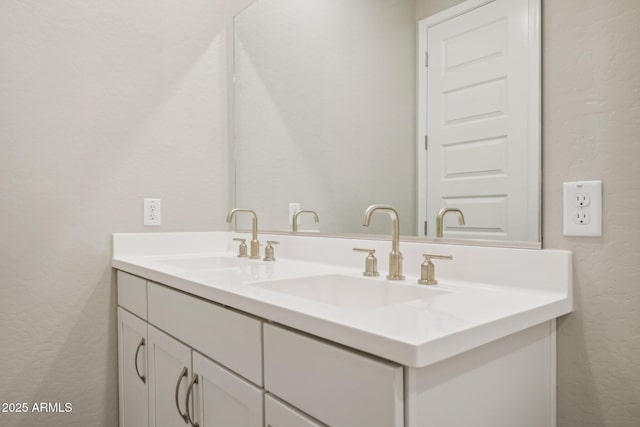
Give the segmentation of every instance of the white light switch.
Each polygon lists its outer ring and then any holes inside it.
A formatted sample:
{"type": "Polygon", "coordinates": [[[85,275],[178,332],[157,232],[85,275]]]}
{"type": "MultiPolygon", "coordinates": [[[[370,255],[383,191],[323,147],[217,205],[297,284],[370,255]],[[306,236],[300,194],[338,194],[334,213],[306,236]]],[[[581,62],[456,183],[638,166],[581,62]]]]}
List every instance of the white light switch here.
{"type": "Polygon", "coordinates": [[[602,181],[598,180],[596,181],[566,182],[563,186],[564,235],[569,236],[602,236],[602,181]]]}

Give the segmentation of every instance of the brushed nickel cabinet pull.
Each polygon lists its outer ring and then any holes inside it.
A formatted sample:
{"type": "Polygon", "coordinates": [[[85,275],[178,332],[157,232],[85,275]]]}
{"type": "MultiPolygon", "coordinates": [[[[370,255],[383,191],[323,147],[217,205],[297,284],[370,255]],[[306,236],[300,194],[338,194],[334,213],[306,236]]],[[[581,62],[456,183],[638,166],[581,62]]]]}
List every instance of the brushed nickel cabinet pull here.
{"type": "Polygon", "coordinates": [[[146,384],[146,377],[145,375],[141,375],[138,366],[138,357],[140,349],[144,346],[145,346],[145,338],[143,337],[137,347],[134,358],[134,366],[137,374],[141,381],[146,384]]]}
{"type": "Polygon", "coordinates": [[[175,389],[175,401],[177,410],[179,414],[183,419],[185,423],[188,423],[187,416],[186,412],[182,412],[179,402],[179,389],[183,378],[187,378],[188,374],[188,368],[184,367],[177,381],[175,389]]]}
{"type": "Polygon", "coordinates": [[[188,419],[189,423],[194,427],[199,427],[199,423],[198,422],[194,422],[191,416],[189,408],[189,401],[192,394],[193,388],[195,384],[198,384],[198,375],[194,373],[194,374],[193,378],[188,388],[186,398],[185,400],[186,412],[188,419]]]}

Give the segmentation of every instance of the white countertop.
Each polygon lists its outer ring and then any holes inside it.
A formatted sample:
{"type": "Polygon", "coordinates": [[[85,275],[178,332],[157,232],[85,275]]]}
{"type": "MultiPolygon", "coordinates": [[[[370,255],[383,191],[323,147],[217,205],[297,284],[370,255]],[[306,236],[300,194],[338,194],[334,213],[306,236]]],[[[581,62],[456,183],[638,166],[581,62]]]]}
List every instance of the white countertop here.
{"type": "Polygon", "coordinates": [[[215,302],[411,367],[423,367],[570,312],[572,308],[571,283],[571,254],[566,251],[531,250],[442,245],[406,242],[400,244],[405,257],[405,281],[392,281],[384,279],[389,241],[358,240],[295,236],[260,236],[261,240],[274,239],[282,241],[276,249],[276,262],[238,259],[235,255],[236,242],[231,241],[235,233],[154,233],[114,235],[113,267],[215,302]],[[446,253],[454,255],[454,260],[437,263],[436,275],[440,283],[434,286],[421,286],[416,283],[422,252],[446,253]],[[350,249],[356,246],[374,246],[378,248],[380,278],[363,278],[361,274],[365,254],[353,254],[350,249]],[[336,281],[326,294],[314,294],[311,299],[304,287],[310,279],[336,281]],[[362,289],[362,299],[341,291],[342,280],[362,289]]]}

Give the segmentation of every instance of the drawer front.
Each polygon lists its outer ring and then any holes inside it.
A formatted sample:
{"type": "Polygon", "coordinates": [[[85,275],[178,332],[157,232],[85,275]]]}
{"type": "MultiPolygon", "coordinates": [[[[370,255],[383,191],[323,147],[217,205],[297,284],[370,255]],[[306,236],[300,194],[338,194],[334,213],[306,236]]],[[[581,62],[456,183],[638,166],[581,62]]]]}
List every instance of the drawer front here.
{"type": "Polygon", "coordinates": [[[278,401],[271,396],[267,395],[265,398],[265,423],[266,427],[323,427],[323,424],[318,423],[296,410],[278,401]]]}
{"type": "Polygon", "coordinates": [[[149,282],[148,287],[149,308],[148,306],[149,322],[170,334],[224,366],[236,372],[256,384],[262,385],[262,364],[261,325],[260,321],[161,285],[149,282]]]}
{"type": "Polygon", "coordinates": [[[147,319],[147,295],[146,280],[121,271],[117,271],[117,280],[118,304],[131,312],[144,319],[147,319]]]}
{"type": "Polygon", "coordinates": [[[403,371],[401,366],[367,357],[327,343],[271,325],[264,324],[264,367],[265,389],[321,421],[335,427],[345,426],[392,427],[403,427],[403,371]]]}

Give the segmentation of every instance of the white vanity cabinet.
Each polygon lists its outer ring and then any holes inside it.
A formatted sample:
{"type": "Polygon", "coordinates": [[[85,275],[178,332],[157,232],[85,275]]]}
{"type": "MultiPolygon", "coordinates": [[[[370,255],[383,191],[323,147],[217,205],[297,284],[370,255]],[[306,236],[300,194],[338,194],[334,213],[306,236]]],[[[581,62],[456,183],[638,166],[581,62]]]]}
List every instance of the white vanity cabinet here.
{"type": "MultiPolygon", "coordinates": [[[[416,427],[464,426],[485,427],[554,427],[555,420],[555,320],[543,321],[419,367],[406,366],[302,332],[297,329],[241,312],[186,292],[119,272],[119,305],[118,311],[120,392],[120,426],[163,427],[315,427],[319,426],[416,427]],[[130,285],[134,288],[120,294],[120,288],[130,285]]],[[[465,345],[464,341],[457,340],[456,345],[465,345]]]]}
{"type": "Polygon", "coordinates": [[[342,264],[342,255],[357,247],[387,248],[389,242],[278,235],[262,237],[281,241],[283,253],[276,263],[240,259],[227,251],[234,233],[139,233],[114,235],[113,267],[118,271],[118,319],[121,426],[288,427],[443,427],[554,427],[556,422],[556,318],[572,311],[572,265],[570,252],[549,250],[535,251],[455,245],[446,247],[422,242],[405,242],[402,249],[407,259],[421,260],[423,252],[450,252],[459,264],[448,271],[450,282],[433,287],[419,287],[414,280],[420,272],[418,262],[405,266],[408,279],[404,284],[388,283],[382,278],[363,279],[358,272],[342,264]]]}
{"type": "Polygon", "coordinates": [[[240,375],[262,384],[262,321],[132,275],[118,271],[118,319],[120,394],[120,426],[139,427],[143,426],[164,427],[186,426],[213,427],[263,427],[263,389],[240,375]],[[222,362],[236,370],[237,374],[222,366],[222,362]],[[210,359],[215,357],[219,364],[210,359]]]}
{"type": "Polygon", "coordinates": [[[403,427],[403,366],[362,354],[282,327],[266,324],[261,320],[171,288],[118,271],[119,303],[121,390],[120,388],[121,426],[175,427],[180,425],[206,427],[307,427],[327,425],[338,426],[403,427]],[[133,309],[147,321],[126,311],[133,309]]]}

